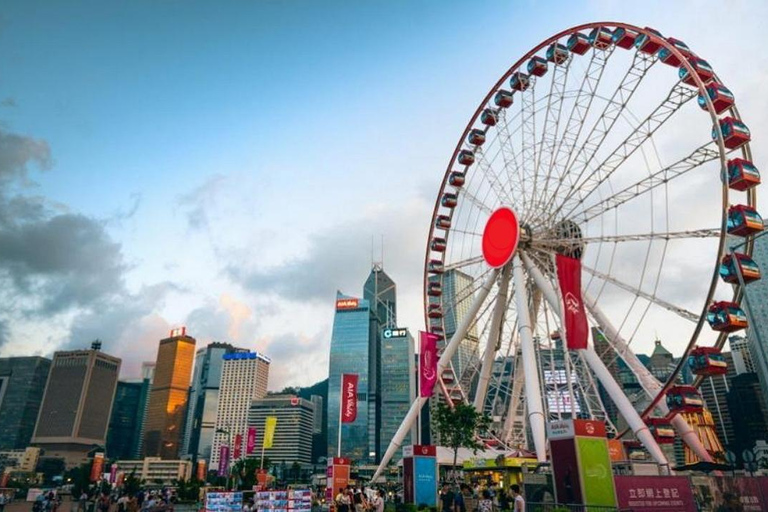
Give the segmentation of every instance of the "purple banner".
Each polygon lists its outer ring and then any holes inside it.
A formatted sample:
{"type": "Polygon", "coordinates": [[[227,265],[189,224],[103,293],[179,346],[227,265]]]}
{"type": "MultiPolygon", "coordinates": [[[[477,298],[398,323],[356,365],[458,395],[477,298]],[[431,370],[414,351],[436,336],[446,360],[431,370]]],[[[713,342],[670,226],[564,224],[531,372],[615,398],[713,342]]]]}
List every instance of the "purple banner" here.
{"type": "Polygon", "coordinates": [[[246,444],[246,454],[249,455],[253,454],[255,448],[256,442],[256,427],[248,427],[247,431],[246,444]]]}
{"type": "Polygon", "coordinates": [[[219,460],[218,471],[218,476],[227,476],[228,472],[229,462],[229,458],[230,450],[229,446],[223,445],[220,448],[219,460]]]}

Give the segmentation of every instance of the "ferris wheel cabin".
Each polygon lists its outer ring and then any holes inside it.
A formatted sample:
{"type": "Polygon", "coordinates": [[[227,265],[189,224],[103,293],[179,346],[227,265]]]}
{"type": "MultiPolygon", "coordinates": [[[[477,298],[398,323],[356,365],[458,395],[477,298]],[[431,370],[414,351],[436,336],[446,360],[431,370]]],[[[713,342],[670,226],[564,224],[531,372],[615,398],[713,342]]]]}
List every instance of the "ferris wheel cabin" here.
{"type": "Polygon", "coordinates": [[[533,56],[530,60],[527,65],[528,74],[533,75],[539,77],[543,76],[548,71],[548,65],[547,60],[542,57],[538,56],[533,56]]]}
{"type": "Polygon", "coordinates": [[[443,314],[442,309],[439,304],[430,304],[428,308],[428,317],[432,319],[439,319],[443,317],[443,314]]]}
{"type": "MultiPolygon", "coordinates": [[[[725,147],[729,149],[736,149],[751,141],[751,135],[750,131],[747,127],[741,120],[728,116],[719,120],[719,125],[722,132],[725,147]]],[[[712,133],[713,140],[717,140],[717,130],[713,126],[712,133]]]]}
{"type": "Polygon", "coordinates": [[[472,145],[479,146],[483,145],[486,140],[486,135],[484,131],[479,129],[472,129],[469,133],[467,138],[467,142],[472,145]]]}
{"type": "Polygon", "coordinates": [[[657,443],[662,444],[673,444],[676,438],[676,434],[673,428],[665,418],[653,417],[646,418],[647,425],[657,443]]]}
{"type": "MultiPolygon", "coordinates": [[[[716,112],[719,115],[731,107],[735,102],[734,94],[722,84],[714,81],[706,86],[706,92],[712,102],[716,112]]],[[[707,110],[707,104],[703,95],[699,93],[698,100],[698,104],[703,110],[707,110]]]]}
{"type": "MultiPolygon", "coordinates": [[[[665,47],[660,50],[658,54],[660,61],[671,66],[678,67],[682,62],[679,58],[674,55],[671,50],[665,47]]],[[[694,55],[690,49],[683,41],[671,37],[666,40],[675,47],[683,55],[686,60],[690,60],[694,55]]]]}
{"type": "Polygon", "coordinates": [[[722,258],[719,271],[720,275],[724,282],[731,284],[739,283],[738,274],[738,270],[740,270],[745,284],[761,279],[761,272],[759,267],[753,259],[746,255],[741,253],[734,253],[735,258],[728,254],[722,258]],[[739,269],[736,268],[736,263],[738,263],[739,269]]]}
{"type": "Polygon", "coordinates": [[[495,126],[498,121],[498,114],[495,110],[491,109],[484,109],[481,115],[481,122],[487,126],[495,126]]]}
{"type": "Polygon", "coordinates": [[[714,302],[709,308],[706,319],[710,326],[715,331],[729,333],[744,329],[748,326],[747,316],[737,303],[725,301],[714,302]]]}
{"type": "Polygon", "coordinates": [[[440,260],[436,260],[434,259],[429,261],[428,266],[428,271],[430,274],[437,275],[444,273],[444,263],[440,260]]]}
{"type": "Polygon", "coordinates": [[[612,42],[612,34],[611,30],[606,27],[597,27],[592,30],[588,36],[588,40],[591,46],[595,48],[600,50],[604,50],[611,46],[612,42]]]}
{"type": "Polygon", "coordinates": [[[441,296],[442,292],[442,285],[440,281],[431,281],[428,285],[427,292],[428,296],[437,297],[441,296]]]}
{"type": "Polygon", "coordinates": [[[469,150],[463,150],[459,152],[458,159],[459,164],[463,165],[468,166],[473,164],[475,160],[475,156],[473,152],[469,150]]]}
{"type": "Polygon", "coordinates": [[[525,91],[529,87],[530,83],[530,79],[528,75],[519,71],[512,74],[510,78],[510,86],[513,90],[520,91],[525,91]]]}
{"type": "Polygon", "coordinates": [[[590,47],[590,43],[588,37],[582,33],[576,32],[569,37],[567,41],[567,47],[569,51],[575,53],[579,55],[584,55],[590,47]]]}
{"type": "Polygon", "coordinates": [[[615,45],[621,48],[626,49],[631,49],[634,45],[638,34],[633,31],[620,27],[615,29],[612,35],[612,40],[615,45]]]}
{"type": "Polygon", "coordinates": [[[663,35],[659,31],[645,26],[645,30],[650,33],[650,35],[642,33],[638,35],[635,41],[635,46],[638,51],[651,55],[656,54],[662,46],[663,35]]]}
{"type": "Polygon", "coordinates": [[[466,179],[466,176],[464,172],[457,171],[453,171],[449,176],[449,184],[457,188],[461,188],[464,184],[466,179]]]}
{"type": "Polygon", "coordinates": [[[752,162],[738,158],[727,161],[728,177],[728,184],[731,189],[742,191],[748,190],[760,184],[761,180],[760,173],[752,162]]]}
{"type": "Polygon", "coordinates": [[[443,194],[441,201],[441,205],[446,208],[450,208],[451,209],[457,207],[458,199],[457,194],[448,192],[443,194]]]}
{"type": "MultiPolygon", "coordinates": [[[[707,61],[703,59],[694,57],[694,58],[689,59],[689,63],[701,80],[706,84],[713,80],[714,76],[714,71],[707,61]]],[[[694,79],[690,75],[686,67],[680,67],[679,70],[678,75],[682,82],[691,86],[696,86],[694,79]]]]}
{"type": "Polygon", "coordinates": [[[450,229],[452,223],[450,217],[446,215],[438,215],[435,220],[435,227],[442,229],[450,229]]]}
{"type": "Polygon", "coordinates": [[[763,220],[756,210],[750,206],[746,205],[733,205],[728,209],[727,232],[729,234],[745,237],[763,231],[763,220]]]}
{"type": "Polygon", "coordinates": [[[557,43],[552,43],[547,49],[546,54],[546,59],[550,62],[554,62],[557,66],[563,63],[569,58],[569,51],[567,46],[557,43]]]}
{"type": "Polygon", "coordinates": [[[494,96],[494,102],[497,107],[502,108],[507,108],[513,104],[513,94],[511,91],[503,90],[503,89],[496,92],[494,96]]]}
{"type": "Polygon", "coordinates": [[[667,390],[666,397],[667,405],[671,413],[694,412],[701,412],[704,404],[703,400],[698,390],[694,386],[680,385],[671,387],[667,390]]]}
{"type": "Polygon", "coordinates": [[[444,238],[436,237],[432,239],[430,244],[431,250],[437,252],[444,252],[446,249],[446,239],[444,238]]]}
{"type": "Polygon", "coordinates": [[[706,376],[725,375],[727,372],[727,364],[720,350],[716,347],[696,347],[691,352],[688,358],[687,363],[693,374],[700,376],[706,376]]]}

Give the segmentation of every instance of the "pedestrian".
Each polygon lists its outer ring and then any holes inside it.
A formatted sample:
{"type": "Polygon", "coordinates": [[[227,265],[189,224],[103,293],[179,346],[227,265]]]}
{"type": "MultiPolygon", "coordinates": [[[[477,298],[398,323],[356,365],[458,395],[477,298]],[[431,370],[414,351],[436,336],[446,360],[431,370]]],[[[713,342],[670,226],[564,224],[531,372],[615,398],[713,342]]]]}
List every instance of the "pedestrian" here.
{"type": "Polygon", "coordinates": [[[350,512],[350,508],[351,502],[349,496],[347,492],[348,490],[344,488],[340,490],[335,499],[336,504],[338,512],[350,512]]]}
{"type": "Polygon", "coordinates": [[[0,492],[0,512],[4,512],[5,505],[7,504],[7,499],[5,493],[1,492],[0,492]]]}
{"type": "Polygon", "coordinates": [[[87,512],[87,507],[88,495],[84,489],[79,496],[78,504],[78,508],[79,512],[87,512]]]}
{"type": "Polygon", "coordinates": [[[384,512],[385,503],[384,502],[384,490],[379,489],[376,494],[372,502],[373,512],[384,512]]]}
{"type": "Polygon", "coordinates": [[[139,508],[137,497],[135,495],[131,494],[128,499],[126,503],[126,512],[138,512],[139,508]]]}
{"type": "Polygon", "coordinates": [[[110,498],[106,493],[102,493],[97,503],[97,508],[98,512],[109,512],[110,506],[110,498]]]}
{"type": "Polygon", "coordinates": [[[478,512],[494,512],[493,499],[490,490],[486,489],[482,491],[482,497],[478,503],[478,512]]]}
{"type": "Polygon", "coordinates": [[[513,501],[514,505],[513,508],[513,512],[525,512],[525,501],[523,497],[520,492],[520,486],[514,483],[511,487],[513,497],[513,501]]]}
{"type": "Polygon", "coordinates": [[[455,494],[451,488],[451,487],[447,482],[443,484],[440,494],[441,512],[454,512],[455,500],[455,494]]]}

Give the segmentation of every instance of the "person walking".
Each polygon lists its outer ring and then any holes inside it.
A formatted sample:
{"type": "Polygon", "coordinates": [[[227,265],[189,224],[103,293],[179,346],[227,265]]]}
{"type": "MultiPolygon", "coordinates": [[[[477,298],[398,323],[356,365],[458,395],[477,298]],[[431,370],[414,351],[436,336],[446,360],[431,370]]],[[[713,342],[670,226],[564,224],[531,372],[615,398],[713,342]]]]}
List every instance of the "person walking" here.
{"type": "Polygon", "coordinates": [[[4,512],[4,509],[7,503],[7,499],[5,493],[1,492],[0,492],[0,512],[4,512]]]}
{"type": "Polygon", "coordinates": [[[440,493],[441,512],[454,512],[455,502],[455,494],[448,483],[444,483],[440,493]]]}
{"type": "Polygon", "coordinates": [[[384,512],[385,503],[384,502],[384,490],[379,489],[376,494],[372,502],[373,512],[384,512]]]}
{"type": "Polygon", "coordinates": [[[516,484],[512,484],[511,488],[513,496],[513,512],[525,512],[525,501],[523,497],[520,492],[520,487],[516,484]]]}

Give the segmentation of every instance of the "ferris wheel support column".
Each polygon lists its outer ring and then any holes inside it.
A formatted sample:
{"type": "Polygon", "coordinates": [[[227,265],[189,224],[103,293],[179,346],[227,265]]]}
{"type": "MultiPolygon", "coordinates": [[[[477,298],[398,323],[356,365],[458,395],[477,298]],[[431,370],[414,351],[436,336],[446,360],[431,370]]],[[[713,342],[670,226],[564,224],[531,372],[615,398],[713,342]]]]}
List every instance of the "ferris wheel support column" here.
{"type": "Polygon", "coordinates": [[[512,263],[512,268],[515,287],[514,291],[518,318],[518,332],[521,342],[524,371],[526,403],[529,422],[531,429],[537,460],[541,462],[546,462],[546,428],[535,348],[533,338],[533,333],[528,303],[528,295],[526,291],[526,283],[521,260],[519,255],[515,254],[512,263]]]}
{"type": "Polygon", "coordinates": [[[496,297],[488,340],[483,356],[483,360],[476,393],[474,400],[474,407],[479,412],[483,412],[490,379],[493,368],[496,352],[498,348],[501,334],[501,330],[507,305],[507,299],[510,276],[510,267],[508,263],[502,270],[498,293],[496,297]]]}
{"type": "MultiPolygon", "coordinates": [[[[595,320],[615,351],[624,361],[637,378],[646,395],[652,399],[659,394],[663,386],[650,372],[630,349],[626,342],[598,307],[595,300],[589,295],[584,293],[584,302],[587,309],[595,320]]],[[[682,439],[701,460],[709,462],[713,461],[711,456],[704,446],[697,434],[682,416],[678,414],[672,417],[670,422],[682,439]]],[[[657,403],[657,408],[665,415],[669,415],[669,409],[663,399],[657,403]]]]}
{"type": "MultiPolygon", "coordinates": [[[[661,466],[669,470],[669,462],[645,423],[633,406],[596,352],[592,346],[578,351],[599,380],[625,419],[637,438],[646,448],[654,460],[661,466]]],[[[524,253],[523,258],[529,273],[533,278],[536,285],[542,292],[554,312],[561,318],[561,309],[557,294],[552,284],[524,253]]]]}
{"type": "MultiPolygon", "coordinates": [[[[479,312],[499,274],[499,269],[493,269],[477,293],[466,315],[451,338],[450,342],[445,347],[439,359],[437,366],[437,375],[441,375],[452,359],[460,343],[465,337],[467,332],[476,319],[479,312]]],[[[381,460],[377,469],[370,482],[375,482],[401,445],[406,436],[416,421],[423,406],[429,398],[420,396],[414,401],[395,434],[381,460]]]]}

